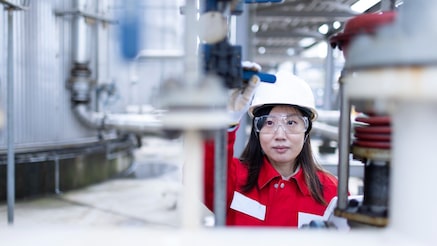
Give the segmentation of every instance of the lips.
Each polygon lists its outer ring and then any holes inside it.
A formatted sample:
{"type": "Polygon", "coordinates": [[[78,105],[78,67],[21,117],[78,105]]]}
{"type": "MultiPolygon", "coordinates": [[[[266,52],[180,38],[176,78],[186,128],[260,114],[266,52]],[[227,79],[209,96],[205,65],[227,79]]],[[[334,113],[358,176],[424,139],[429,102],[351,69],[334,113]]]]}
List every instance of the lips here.
{"type": "Polygon", "coordinates": [[[290,147],[282,146],[274,146],[273,149],[278,152],[281,153],[282,153],[288,150],[289,148],[290,147]]]}

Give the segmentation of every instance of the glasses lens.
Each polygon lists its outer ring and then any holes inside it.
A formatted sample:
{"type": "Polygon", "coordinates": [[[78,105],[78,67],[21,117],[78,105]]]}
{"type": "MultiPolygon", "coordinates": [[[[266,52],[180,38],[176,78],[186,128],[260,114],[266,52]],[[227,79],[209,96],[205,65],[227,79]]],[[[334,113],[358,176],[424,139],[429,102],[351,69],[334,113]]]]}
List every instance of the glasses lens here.
{"type": "Polygon", "coordinates": [[[280,124],[286,133],[293,134],[302,133],[306,131],[308,127],[308,118],[296,115],[281,116],[265,115],[266,116],[255,117],[255,127],[257,132],[264,133],[272,133],[276,132],[280,124]]]}

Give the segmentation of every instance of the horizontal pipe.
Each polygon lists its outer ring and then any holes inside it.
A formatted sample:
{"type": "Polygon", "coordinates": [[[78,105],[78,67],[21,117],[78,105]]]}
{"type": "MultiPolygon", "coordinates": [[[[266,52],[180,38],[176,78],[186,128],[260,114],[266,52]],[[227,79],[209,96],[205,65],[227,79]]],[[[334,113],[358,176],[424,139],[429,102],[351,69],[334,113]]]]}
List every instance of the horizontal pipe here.
{"type": "Polygon", "coordinates": [[[104,128],[114,128],[120,130],[131,132],[140,133],[156,133],[163,130],[162,124],[160,120],[156,118],[156,115],[149,114],[107,114],[103,122],[104,128]]]}
{"type": "Polygon", "coordinates": [[[91,111],[88,109],[86,104],[78,104],[74,109],[75,113],[81,121],[83,123],[89,127],[96,129],[115,129],[123,131],[141,134],[148,134],[159,135],[163,133],[163,129],[161,121],[159,119],[157,114],[115,114],[96,112],[91,111]]]}
{"type": "Polygon", "coordinates": [[[314,133],[318,133],[325,137],[329,138],[329,139],[337,141],[338,139],[338,137],[339,131],[337,126],[333,126],[325,123],[317,122],[313,122],[312,130],[314,133]]]}

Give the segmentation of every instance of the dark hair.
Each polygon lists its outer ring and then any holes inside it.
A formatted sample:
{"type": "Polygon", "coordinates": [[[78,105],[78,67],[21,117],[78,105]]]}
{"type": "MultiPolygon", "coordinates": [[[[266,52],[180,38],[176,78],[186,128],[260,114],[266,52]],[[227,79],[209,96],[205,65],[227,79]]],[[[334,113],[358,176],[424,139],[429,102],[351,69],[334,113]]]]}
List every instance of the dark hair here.
{"type": "MultiPolygon", "coordinates": [[[[316,201],[322,204],[326,204],[323,194],[323,188],[321,183],[317,174],[318,171],[323,169],[315,160],[312,152],[310,139],[309,135],[312,127],[312,122],[309,120],[309,126],[305,134],[306,141],[304,143],[302,150],[296,158],[296,169],[298,165],[303,169],[305,181],[312,196],[316,201]]],[[[248,175],[246,183],[242,187],[243,191],[247,192],[256,187],[260,171],[263,164],[264,154],[259,141],[258,134],[255,130],[254,125],[254,121],[252,118],[252,127],[248,142],[239,160],[248,167],[248,175]]],[[[275,105],[265,105],[254,110],[254,117],[269,114],[275,105]]],[[[307,109],[298,106],[292,105],[298,109],[302,114],[310,119],[311,111],[307,109]]]]}

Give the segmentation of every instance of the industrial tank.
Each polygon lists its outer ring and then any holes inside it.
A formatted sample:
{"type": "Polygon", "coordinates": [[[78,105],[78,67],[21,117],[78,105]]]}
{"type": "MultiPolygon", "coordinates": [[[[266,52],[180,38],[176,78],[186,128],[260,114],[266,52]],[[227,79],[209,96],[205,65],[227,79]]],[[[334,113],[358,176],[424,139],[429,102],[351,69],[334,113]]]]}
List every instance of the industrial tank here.
{"type": "Polygon", "coordinates": [[[21,198],[78,188],[113,177],[129,170],[134,162],[132,152],[141,145],[141,138],[150,134],[158,134],[159,128],[154,118],[157,114],[156,105],[159,101],[160,81],[168,76],[181,73],[181,27],[175,24],[181,16],[176,1],[141,1],[39,0],[35,1],[0,1],[0,106],[2,113],[2,124],[0,138],[0,200],[6,200],[7,180],[14,179],[16,197],[21,198]],[[125,18],[135,16],[133,25],[126,25],[125,18]],[[7,175],[7,167],[13,167],[15,175],[7,175]],[[171,50],[165,54],[152,51],[171,50]],[[132,55],[126,54],[126,48],[132,55]]]}

